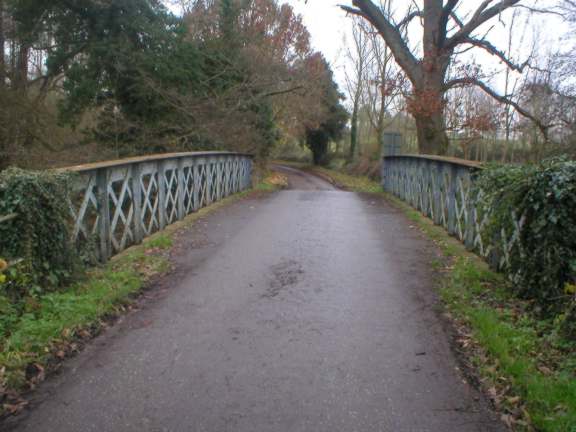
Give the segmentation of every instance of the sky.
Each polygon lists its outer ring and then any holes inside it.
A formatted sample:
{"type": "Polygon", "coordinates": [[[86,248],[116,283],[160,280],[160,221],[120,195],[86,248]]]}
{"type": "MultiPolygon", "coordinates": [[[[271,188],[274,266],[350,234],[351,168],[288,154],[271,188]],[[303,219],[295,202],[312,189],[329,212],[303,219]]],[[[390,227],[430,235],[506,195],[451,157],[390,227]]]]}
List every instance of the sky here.
{"type": "MultiPolygon", "coordinates": [[[[310,32],[314,49],[322,52],[332,67],[337,81],[342,91],[345,89],[345,68],[350,65],[346,55],[347,47],[347,41],[351,41],[351,20],[338,4],[351,5],[352,0],[279,0],[291,5],[298,14],[302,15],[305,24],[310,32]]],[[[534,38],[538,40],[540,54],[566,44],[565,36],[569,29],[562,19],[556,16],[538,14],[531,19],[538,31],[531,28],[524,30],[524,24],[518,25],[518,32],[516,36],[516,55],[519,63],[523,62],[530,53],[534,38]],[[525,34],[522,39],[520,33],[525,34]]],[[[498,90],[502,88],[504,67],[500,64],[498,60],[478,49],[473,49],[467,55],[467,60],[474,60],[488,70],[501,71],[495,74],[490,84],[498,90]]],[[[501,50],[507,46],[507,29],[503,22],[492,20],[489,25],[495,27],[490,30],[488,39],[501,50]]],[[[545,8],[556,4],[559,0],[523,0],[523,4],[545,8]]],[[[461,4],[462,12],[473,10],[478,4],[479,0],[463,0],[461,4]]],[[[414,35],[410,39],[418,42],[419,38],[418,22],[409,29],[414,35]]],[[[402,6],[408,3],[407,0],[393,1],[393,7],[402,6]]]]}
{"type": "MultiPolygon", "coordinates": [[[[344,70],[347,64],[346,53],[346,40],[351,40],[351,20],[338,5],[343,4],[351,5],[351,0],[288,0],[284,1],[289,4],[301,15],[312,36],[312,43],[315,49],[321,51],[333,67],[337,81],[343,90],[345,81],[344,70]]],[[[551,15],[535,15],[532,19],[539,31],[535,37],[533,29],[523,30],[523,24],[519,26],[518,33],[527,33],[522,41],[518,40],[516,48],[518,58],[524,60],[530,53],[532,45],[532,38],[537,37],[540,43],[540,52],[552,49],[565,42],[562,37],[568,32],[568,28],[561,18],[551,15]]],[[[505,70],[495,58],[478,50],[472,50],[468,56],[489,69],[505,70]]],[[[507,44],[507,30],[502,23],[492,22],[495,26],[491,31],[488,39],[500,48],[505,48],[507,44]]],[[[529,0],[522,2],[527,5],[536,5],[540,8],[549,7],[557,3],[557,0],[529,0]]],[[[478,4],[478,0],[465,0],[461,3],[464,12],[466,8],[472,9],[478,4]]],[[[502,87],[502,74],[493,78],[493,84],[495,88],[502,87]]],[[[407,2],[403,1],[394,2],[399,4],[407,2]]]]}
{"type": "Polygon", "coordinates": [[[345,57],[346,49],[344,37],[350,39],[351,29],[350,17],[349,19],[346,14],[338,5],[347,3],[342,0],[309,0],[306,2],[303,0],[287,0],[286,2],[294,8],[295,12],[302,15],[304,22],[311,34],[312,38],[312,43],[315,49],[322,52],[332,66],[338,82],[343,89],[345,80],[344,77],[344,69],[346,62],[345,57]]]}

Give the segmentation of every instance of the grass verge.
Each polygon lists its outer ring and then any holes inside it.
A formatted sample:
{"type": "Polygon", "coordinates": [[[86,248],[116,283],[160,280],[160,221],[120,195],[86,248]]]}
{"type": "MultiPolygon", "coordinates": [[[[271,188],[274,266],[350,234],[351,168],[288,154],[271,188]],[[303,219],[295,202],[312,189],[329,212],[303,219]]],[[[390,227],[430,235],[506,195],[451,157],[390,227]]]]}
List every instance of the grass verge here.
{"type": "Polygon", "coordinates": [[[557,432],[576,432],[576,344],[561,337],[556,322],[538,317],[529,303],[518,299],[513,294],[513,290],[503,276],[492,271],[482,259],[466,250],[463,244],[448,235],[445,230],[400,200],[384,192],[377,182],[322,168],[306,168],[312,172],[316,172],[348,190],[360,192],[377,192],[406,214],[424,233],[438,245],[445,259],[431,263],[442,274],[441,297],[457,333],[457,350],[464,354],[462,357],[502,416],[502,420],[514,430],[557,432]]]}
{"type": "MultiPolygon", "coordinates": [[[[252,191],[245,191],[222,200],[189,216],[183,220],[169,226],[164,230],[144,240],[142,244],[130,248],[115,257],[104,266],[87,271],[83,278],[65,290],[27,299],[24,314],[13,318],[9,334],[0,341],[0,418],[17,413],[28,404],[22,397],[22,393],[32,389],[45,378],[47,374],[57,368],[63,359],[80,351],[83,345],[111,323],[114,318],[131,309],[138,295],[150,282],[153,278],[169,271],[171,267],[169,252],[178,233],[206,215],[247,195],[252,191]]],[[[264,181],[255,187],[254,191],[272,191],[279,187],[277,178],[268,175],[264,181]]]]}

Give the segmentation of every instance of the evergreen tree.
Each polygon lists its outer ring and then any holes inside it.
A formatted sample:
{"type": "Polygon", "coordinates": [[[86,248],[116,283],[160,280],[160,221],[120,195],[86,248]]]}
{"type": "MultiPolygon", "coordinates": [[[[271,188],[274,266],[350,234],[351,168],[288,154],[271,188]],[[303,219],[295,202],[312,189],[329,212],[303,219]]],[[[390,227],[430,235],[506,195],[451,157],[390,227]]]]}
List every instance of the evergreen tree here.
{"type": "Polygon", "coordinates": [[[306,129],[306,134],[305,138],[307,147],[311,150],[313,157],[313,163],[316,165],[326,165],[328,162],[329,143],[341,139],[349,118],[349,114],[340,102],[345,98],[339,91],[338,87],[333,78],[333,73],[325,59],[321,58],[321,63],[325,71],[325,76],[322,85],[322,104],[326,112],[324,120],[316,127],[310,127],[306,129]]]}

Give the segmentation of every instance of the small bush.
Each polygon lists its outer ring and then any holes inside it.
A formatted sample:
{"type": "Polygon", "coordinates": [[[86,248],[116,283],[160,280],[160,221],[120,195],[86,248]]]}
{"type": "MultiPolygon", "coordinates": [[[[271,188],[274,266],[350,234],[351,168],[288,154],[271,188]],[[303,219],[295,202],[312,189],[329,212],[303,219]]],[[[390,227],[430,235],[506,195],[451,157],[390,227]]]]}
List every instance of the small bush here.
{"type": "Polygon", "coordinates": [[[18,217],[0,224],[0,257],[10,260],[22,260],[19,264],[6,273],[7,279],[3,285],[3,291],[10,297],[24,297],[37,292],[49,291],[61,286],[69,280],[78,265],[78,253],[71,240],[71,229],[72,225],[69,200],[73,174],[54,172],[35,172],[12,168],[0,173],[0,215],[16,213],[18,217]]]}
{"type": "Polygon", "coordinates": [[[515,224],[521,217],[524,222],[519,232],[519,237],[509,253],[510,257],[509,263],[502,270],[510,276],[520,297],[536,301],[537,306],[548,312],[558,311],[566,308],[574,298],[574,293],[567,288],[573,286],[576,280],[576,162],[561,158],[547,161],[539,165],[527,166],[498,166],[490,167],[480,173],[475,183],[477,190],[483,193],[481,206],[485,209],[491,209],[490,217],[482,235],[495,246],[495,254],[501,256],[505,253],[503,243],[498,241],[504,231],[509,236],[516,229],[515,224]]]}

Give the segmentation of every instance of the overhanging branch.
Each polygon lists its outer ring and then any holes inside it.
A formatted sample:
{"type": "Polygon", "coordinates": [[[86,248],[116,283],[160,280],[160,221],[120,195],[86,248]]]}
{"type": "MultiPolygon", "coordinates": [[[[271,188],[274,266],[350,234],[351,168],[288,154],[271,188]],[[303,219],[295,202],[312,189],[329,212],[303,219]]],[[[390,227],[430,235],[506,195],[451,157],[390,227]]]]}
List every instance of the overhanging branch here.
{"type": "Polygon", "coordinates": [[[507,57],[505,53],[500,50],[487,40],[483,39],[479,39],[468,37],[463,39],[463,43],[478,47],[484,50],[490,54],[497,57],[504,63],[512,70],[522,73],[526,67],[530,63],[527,61],[521,64],[517,64],[512,61],[507,57]]]}
{"type": "Polygon", "coordinates": [[[339,7],[348,13],[355,15],[360,16],[366,19],[368,19],[368,17],[359,9],[344,5],[339,5],[339,7]]]}
{"type": "Polygon", "coordinates": [[[475,86],[479,88],[494,99],[503,104],[513,107],[519,114],[533,122],[540,130],[547,141],[548,138],[548,130],[555,126],[552,124],[545,124],[538,118],[507,96],[499,94],[487,85],[487,84],[476,78],[470,77],[464,77],[451,80],[446,83],[444,89],[448,90],[459,87],[475,86]]]}
{"type": "Polygon", "coordinates": [[[397,26],[370,0],[352,0],[353,7],[343,5],[339,6],[346,12],[363,17],[373,25],[383,37],[390,49],[394,55],[396,62],[400,65],[412,82],[420,81],[422,72],[420,64],[408,46],[397,26]]]}
{"type": "Polygon", "coordinates": [[[422,18],[423,16],[423,12],[419,10],[410,13],[403,18],[396,26],[397,29],[400,30],[409,25],[412,20],[418,17],[422,18]]]}
{"type": "Polygon", "coordinates": [[[452,49],[463,42],[480,26],[494,17],[500,14],[505,10],[519,3],[522,0],[502,0],[493,6],[489,7],[493,0],[484,0],[475,11],[471,19],[457,32],[446,41],[446,49],[452,49]]]}
{"type": "Polygon", "coordinates": [[[304,86],[300,85],[288,89],[275,91],[273,92],[266,93],[261,95],[261,97],[271,97],[275,96],[282,95],[294,92],[298,90],[304,89],[304,86]]]}

